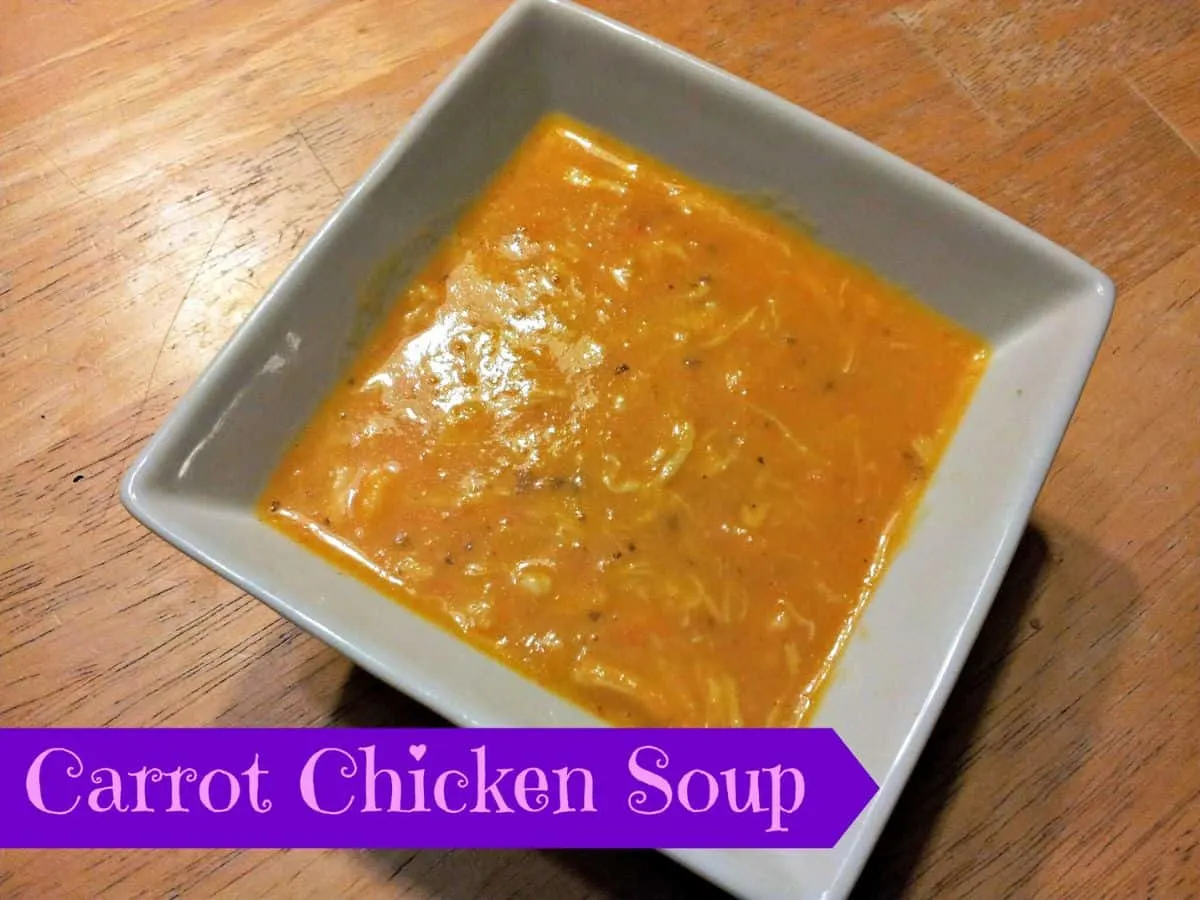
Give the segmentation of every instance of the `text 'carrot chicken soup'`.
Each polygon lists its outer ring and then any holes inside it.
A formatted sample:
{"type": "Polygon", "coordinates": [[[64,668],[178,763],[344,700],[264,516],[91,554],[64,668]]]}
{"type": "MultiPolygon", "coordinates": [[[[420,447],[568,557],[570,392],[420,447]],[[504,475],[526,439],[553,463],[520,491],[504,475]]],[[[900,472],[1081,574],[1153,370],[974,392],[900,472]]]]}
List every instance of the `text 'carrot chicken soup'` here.
{"type": "Polygon", "coordinates": [[[539,683],[614,724],[646,726],[792,726],[803,723],[856,617],[872,593],[986,364],[984,342],[780,221],[563,116],[541,122],[396,304],[367,347],[287,453],[262,496],[261,515],[277,528],[539,683]]]}

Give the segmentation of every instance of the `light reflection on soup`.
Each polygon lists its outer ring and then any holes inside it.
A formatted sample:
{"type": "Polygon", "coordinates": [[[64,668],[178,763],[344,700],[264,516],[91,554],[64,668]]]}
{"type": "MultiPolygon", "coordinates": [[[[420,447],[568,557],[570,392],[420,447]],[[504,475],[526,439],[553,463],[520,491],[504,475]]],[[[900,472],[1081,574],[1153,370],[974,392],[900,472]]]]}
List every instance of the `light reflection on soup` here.
{"type": "Polygon", "coordinates": [[[261,515],[277,528],[541,684],[615,724],[647,726],[795,726],[807,717],[846,636],[895,550],[925,485],[986,364],[985,343],[788,226],[567,118],[552,115],[538,126],[401,298],[368,347],[285,456],[261,498],[261,515]]]}

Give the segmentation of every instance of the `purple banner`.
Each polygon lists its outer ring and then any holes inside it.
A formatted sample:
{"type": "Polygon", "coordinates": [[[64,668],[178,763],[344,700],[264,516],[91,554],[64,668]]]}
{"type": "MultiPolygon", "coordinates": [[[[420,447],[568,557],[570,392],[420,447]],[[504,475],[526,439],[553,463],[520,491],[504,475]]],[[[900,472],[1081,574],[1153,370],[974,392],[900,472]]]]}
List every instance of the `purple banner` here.
{"type": "Polygon", "coordinates": [[[836,734],[829,729],[723,730],[547,729],[444,729],[418,730],[53,729],[0,731],[0,848],[659,848],[832,848],[878,790],[875,783],[836,734]]]}

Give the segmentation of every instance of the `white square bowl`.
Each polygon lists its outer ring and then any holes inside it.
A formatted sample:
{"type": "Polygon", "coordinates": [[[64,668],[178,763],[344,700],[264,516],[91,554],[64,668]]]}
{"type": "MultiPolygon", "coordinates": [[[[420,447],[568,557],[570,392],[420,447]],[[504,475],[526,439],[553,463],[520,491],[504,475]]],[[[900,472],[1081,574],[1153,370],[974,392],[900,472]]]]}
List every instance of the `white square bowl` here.
{"type": "Polygon", "coordinates": [[[671,851],[672,856],[729,891],[746,898],[839,898],[848,894],[916,761],[986,615],[1073,411],[1111,315],[1115,293],[1110,279],[1068,252],[941,181],[776,96],[583,8],[557,0],[518,0],[423,107],[265,297],[148,444],[121,484],[124,505],[146,526],[390,684],[463,726],[594,726],[600,723],[280,535],[256,518],[253,505],[282,452],[334,383],[384,299],[392,298],[542,114],[555,109],[586,121],[708,183],[741,193],[770,196],[805,219],[822,242],[860,261],[989,340],[994,357],[923,499],[915,525],[851,638],[811,724],[835,728],[881,787],[877,796],[836,848],[828,851],[671,851]]]}

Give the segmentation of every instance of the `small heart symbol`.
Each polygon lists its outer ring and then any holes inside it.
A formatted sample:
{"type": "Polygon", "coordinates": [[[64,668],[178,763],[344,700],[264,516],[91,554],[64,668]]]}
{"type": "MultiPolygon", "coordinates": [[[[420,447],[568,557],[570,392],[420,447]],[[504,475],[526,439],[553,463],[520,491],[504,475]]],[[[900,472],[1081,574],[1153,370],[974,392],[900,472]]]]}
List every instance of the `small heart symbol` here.
{"type": "Polygon", "coordinates": [[[414,759],[414,760],[419,761],[424,757],[427,748],[425,744],[419,744],[417,745],[410,745],[409,752],[414,759]]]}

